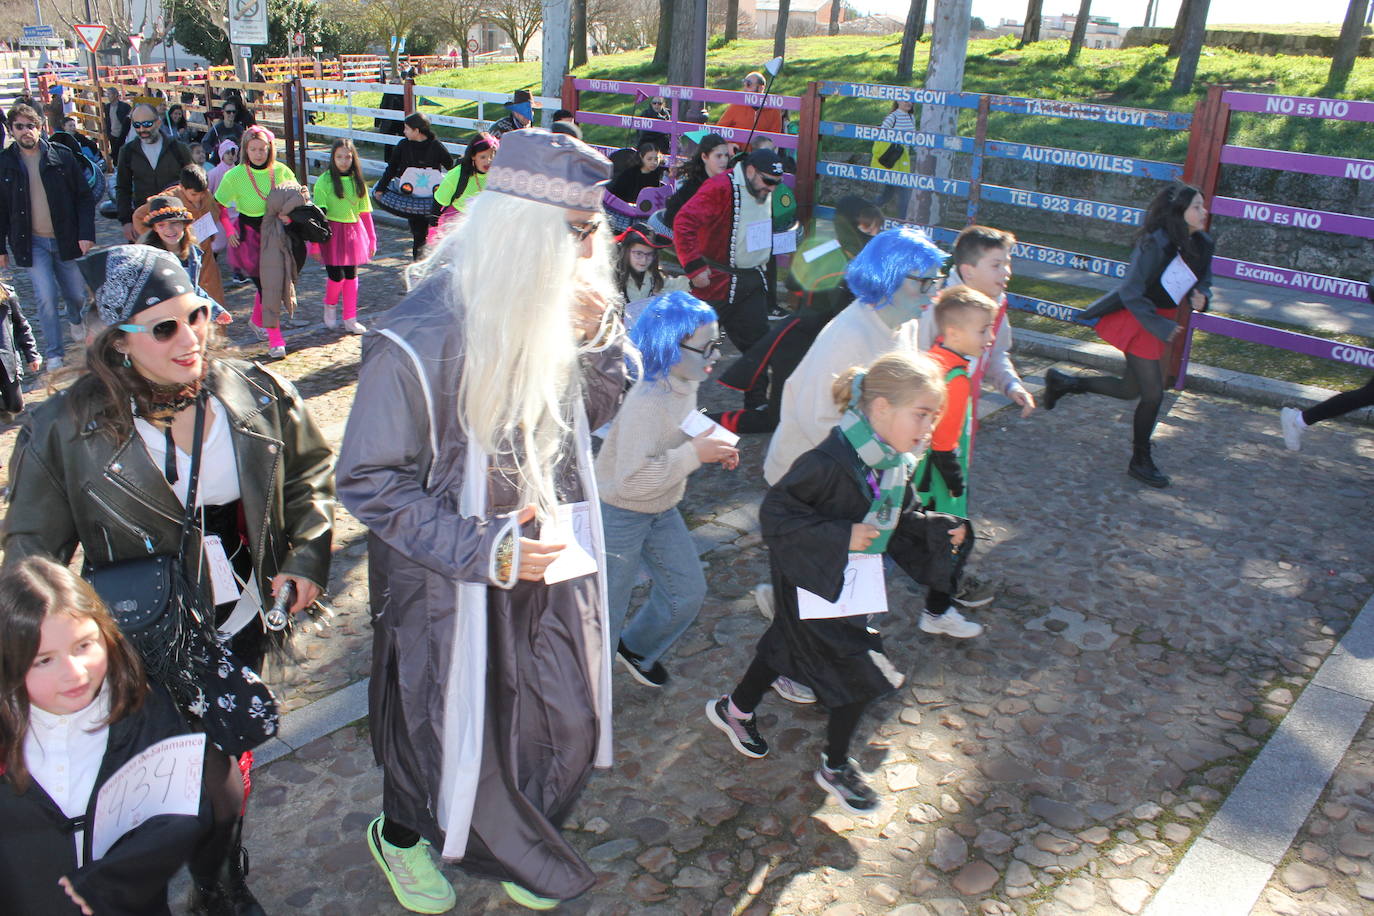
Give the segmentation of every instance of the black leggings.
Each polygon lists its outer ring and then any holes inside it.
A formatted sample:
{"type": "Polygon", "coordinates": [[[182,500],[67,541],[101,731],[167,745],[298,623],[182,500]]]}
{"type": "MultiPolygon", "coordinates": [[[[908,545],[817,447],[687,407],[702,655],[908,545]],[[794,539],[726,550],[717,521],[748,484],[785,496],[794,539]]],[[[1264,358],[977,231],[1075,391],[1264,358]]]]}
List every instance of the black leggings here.
{"type": "Polygon", "coordinates": [[[1310,425],[1337,417],[1358,409],[1374,405],[1374,375],[1360,388],[1338,394],[1302,412],[1304,423],[1310,425]]]}
{"type": "Polygon", "coordinates": [[[354,265],[325,265],[327,276],[329,280],[337,282],[347,279],[355,279],[357,275],[357,267],[354,265]]]}
{"type": "MultiPolygon", "coordinates": [[[[861,701],[828,709],[829,716],[827,726],[825,760],[828,767],[837,768],[843,765],[848,758],[851,741],[861,716],[868,703],[861,701]]],[[[753,713],[764,693],[780,674],[756,656],[740,682],[731,694],[731,700],[741,712],[753,713]]]]}
{"type": "Polygon", "coordinates": [[[423,257],[431,222],[431,217],[422,217],[418,218],[411,218],[407,220],[412,236],[412,260],[418,260],[423,257]]]}
{"type": "Polygon", "coordinates": [[[1148,445],[1161,408],[1164,390],[1163,360],[1146,358],[1126,353],[1126,370],[1123,377],[1099,376],[1078,376],[1079,382],[1086,391],[1124,400],[1139,399],[1133,419],[1133,442],[1138,449],[1148,445]]]}

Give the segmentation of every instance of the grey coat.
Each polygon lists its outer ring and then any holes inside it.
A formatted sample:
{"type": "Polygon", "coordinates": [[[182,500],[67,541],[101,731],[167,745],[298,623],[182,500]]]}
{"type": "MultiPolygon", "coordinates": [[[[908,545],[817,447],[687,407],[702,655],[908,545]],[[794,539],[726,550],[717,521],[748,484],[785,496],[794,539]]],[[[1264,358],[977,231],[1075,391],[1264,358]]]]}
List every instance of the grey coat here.
{"type": "MultiPolygon", "coordinates": [[[[1159,284],[1159,277],[1178,251],[1163,230],[1157,229],[1143,236],[1133,250],[1127,273],[1120,286],[1097,300],[1079,315],[1084,320],[1096,319],[1124,308],[1128,309],[1148,332],[1163,341],[1168,341],[1178,323],[1160,314],[1156,310],[1176,307],[1159,284]]],[[[1192,290],[1203,293],[1210,305],[1212,276],[1211,265],[1214,243],[1207,233],[1199,233],[1198,256],[1185,258],[1199,280],[1192,290]]]]}
{"type": "MultiPolygon", "coordinates": [[[[370,703],[372,739],[377,760],[387,771],[384,805],[387,814],[435,842],[444,837],[439,810],[444,756],[445,692],[451,670],[457,610],[466,586],[510,587],[496,578],[495,548],[506,535],[520,533],[512,518],[466,516],[460,512],[470,446],[456,409],[465,349],[461,311],[446,304],[447,278],[441,275],[425,281],[371,327],[364,339],[357,393],[340,450],[337,480],[340,501],[368,528],[369,576],[374,639],[370,703]]],[[[623,389],[622,349],[618,344],[583,357],[583,398],[591,429],[611,420],[623,389]]],[[[454,838],[460,850],[467,836],[454,838]]],[[[486,646],[471,650],[479,659],[486,646]]]]}

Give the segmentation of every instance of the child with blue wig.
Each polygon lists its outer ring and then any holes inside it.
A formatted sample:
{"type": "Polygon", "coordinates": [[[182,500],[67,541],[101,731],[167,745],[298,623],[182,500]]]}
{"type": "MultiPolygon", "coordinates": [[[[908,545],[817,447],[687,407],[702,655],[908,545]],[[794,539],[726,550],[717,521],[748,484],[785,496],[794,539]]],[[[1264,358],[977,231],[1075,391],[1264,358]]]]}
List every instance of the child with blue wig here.
{"type": "Polygon", "coordinates": [[[711,428],[691,438],[681,425],[697,408],[697,390],[718,359],[719,343],[715,311],[708,304],[681,290],[651,298],[629,334],[642,359],[642,375],[626,396],[594,464],[602,506],[611,633],[619,637],[617,657],[635,679],[648,686],[663,687],[669,677],[660,659],[696,618],[706,594],[706,584],[695,547],[677,505],[684,495],[687,476],[704,464],[717,463],[731,470],[738,465],[738,452],[711,428]],[[629,624],[625,624],[630,596],[642,561],[653,582],[650,595],[629,624]]]}

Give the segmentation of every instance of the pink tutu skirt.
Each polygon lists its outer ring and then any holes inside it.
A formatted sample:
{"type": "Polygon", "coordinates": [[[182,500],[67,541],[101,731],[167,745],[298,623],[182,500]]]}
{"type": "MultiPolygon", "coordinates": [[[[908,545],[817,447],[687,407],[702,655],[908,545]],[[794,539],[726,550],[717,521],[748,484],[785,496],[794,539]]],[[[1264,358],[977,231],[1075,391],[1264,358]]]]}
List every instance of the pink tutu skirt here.
{"type": "Polygon", "coordinates": [[[239,245],[229,248],[229,262],[232,268],[249,277],[257,277],[259,273],[261,236],[258,226],[261,218],[252,222],[240,216],[238,223],[239,245]]]}
{"type": "Polygon", "coordinates": [[[330,266],[355,266],[367,264],[374,253],[371,237],[361,220],[349,223],[332,221],[328,222],[332,232],[330,240],[319,246],[321,262],[330,266]]]}

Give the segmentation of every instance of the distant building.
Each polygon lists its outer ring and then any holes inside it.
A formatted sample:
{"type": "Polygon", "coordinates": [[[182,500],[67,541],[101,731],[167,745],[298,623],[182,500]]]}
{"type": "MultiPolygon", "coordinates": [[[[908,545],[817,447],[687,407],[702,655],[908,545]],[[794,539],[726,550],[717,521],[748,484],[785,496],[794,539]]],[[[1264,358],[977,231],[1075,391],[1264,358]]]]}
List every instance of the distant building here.
{"type": "MultiPolygon", "coordinates": [[[[1126,32],[1117,22],[1106,17],[1090,16],[1085,34],[1084,46],[1091,48],[1120,48],[1125,40],[1126,32]]],[[[1042,40],[1071,39],[1078,18],[1074,13],[1042,17],[1040,36],[1042,40]]],[[[1009,30],[1019,34],[1023,27],[1022,23],[1004,19],[999,23],[998,30],[1009,30]]]]}
{"type": "MultiPolygon", "coordinates": [[[[792,0],[789,7],[788,33],[798,32],[807,33],[824,33],[829,27],[832,4],[843,0],[792,0]]],[[[742,21],[746,16],[755,22],[755,35],[759,37],[770,37],[775,33],[778,19],[779,0],[740,0],[739,9],[742,21]]],[[[842,4],[840,12],[840,22],[846,21],[846,12],[842,4]]]]}

